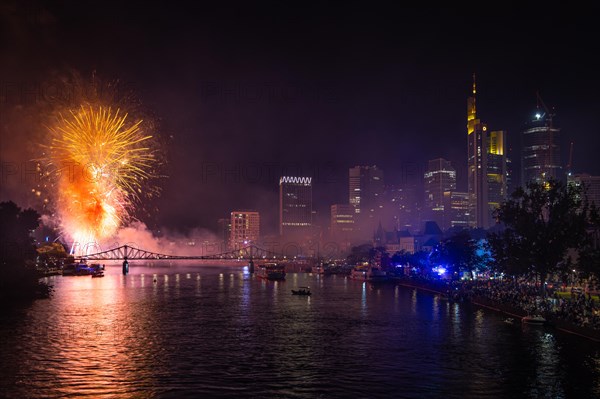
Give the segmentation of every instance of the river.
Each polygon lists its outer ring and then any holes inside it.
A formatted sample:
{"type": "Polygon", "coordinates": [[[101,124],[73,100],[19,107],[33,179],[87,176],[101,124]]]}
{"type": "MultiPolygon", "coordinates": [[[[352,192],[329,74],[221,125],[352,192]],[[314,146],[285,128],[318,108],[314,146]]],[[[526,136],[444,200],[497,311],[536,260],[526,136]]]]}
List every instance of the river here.
{"type": "Polygon", "coordinates": [[[107,265],[105,278],[55,276],[47,278],[55,287],[54,297],[0,313],[0,394],[13,398],[50,398],[87,396],[95,398],[278,397],[287,398],[374,397],[425,398],[585,398],[600,397],[600,345],[547,327],[505,323],[505,316],[466,304],[450,303],[431,293],[393,285],[375,286],[339,276],[321,276],[308,273],[289,273],[285,282],[264,281],[251,275],[243,265],[218,266],[160,263],[131,265],[130,274],[123,277],[119,264],[107,265]],[[297,286],[311,286],[312,297],[290,295],[297,286]]]}

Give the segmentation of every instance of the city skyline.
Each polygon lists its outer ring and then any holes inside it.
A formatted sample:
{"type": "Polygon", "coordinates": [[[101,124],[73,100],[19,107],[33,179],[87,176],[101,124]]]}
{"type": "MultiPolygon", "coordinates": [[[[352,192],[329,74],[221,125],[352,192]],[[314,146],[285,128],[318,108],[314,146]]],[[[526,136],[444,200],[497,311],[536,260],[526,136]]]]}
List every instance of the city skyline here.
{"type": "MultiPolygon", "coordinates": [[[[471,20],[458,10],[429,7],[412,7],[368,9],[351,3],[339,9],[329,6],[287,10],[275,5],[240,8],[234,14],[218,6],[196,9],[147,6],[144,11],[155,19],[140,19],[135,6],[119,5],[124,19],[113,19],[108,7],[98,10],[95,23],[111,23],[111,32],[93,32],[84,39],[75,33],[93,19],[74,3],[47,5],[34,2],[30,5],[8,4],[3,13],[6,62],[2,63],[2,138],[0,154],[5,165],[18,167],[36,156],[30,144],[43,133],[32,125],[31,114],[62,100],[68,104],[71,85],[62,78],[76,75],[89,82],[93,75],[105,91],[113,79],[135,92],[142,106],[155,116],[167,153],[161,196],[147,203],[150,210],[137,216],[151,227],[187,231],[200,226],[216,230],[216,220],[237,207],[261,211],[261,224],[268,231],[277,229],[278,216],[269,214],[277,205],[277,180],[281,175],[313,176],[316,219],[327,222],[330,204],[346,203],[347,169],[359,165],[376,165],[385,171],[387,184],[396,185],[423,176],[428,160],[443,157],[456,167],[458,191],[467,191],[466,142],[464,112],[473,72],[477,75],[478,116],[494,130],[506,131],[514,178],[518,181],[520,162],[519,137],[523,127],[536,111],[538,91],[549,108],[554,108],[561,133],[563,160],[573,141],[573,172],[600,175],[595,157],[599,142],[595,119],[598,110],[596,61],[583,56],[592,43],[587,13],[573,14],[555,3],[543,8],[500,6],[490,13],[474,8],[486,18],[471,20]],[[166,37],[153,21],[159,20],[173,33],[166,37]],[[511,21],[509,31],[487,28],[511,21]],[[542,40],[539,35],[542,26],[550,27],[542,40]],[[544,54],[557,54],[550,63],[544,54]],[[303,22],[314,18],[308,30],[303,22]]],[[[24,204],[34,204],[28,185],[9,175],[0,190],[1,199],[12,198],[24,204]]]]}
{"type": "Polygon", "coordinates": [[[280,1],[170,2],[2,0],[0,10],[0,303],[4,309],[0,324],[0,396],[13,398],[80,397],[390,398],[600,398],[600,164],[596,159],[600,150],[600,59],[593,54],[600,32],[598,5],[549,0],[542,2],[284,2],[280,1]]]}

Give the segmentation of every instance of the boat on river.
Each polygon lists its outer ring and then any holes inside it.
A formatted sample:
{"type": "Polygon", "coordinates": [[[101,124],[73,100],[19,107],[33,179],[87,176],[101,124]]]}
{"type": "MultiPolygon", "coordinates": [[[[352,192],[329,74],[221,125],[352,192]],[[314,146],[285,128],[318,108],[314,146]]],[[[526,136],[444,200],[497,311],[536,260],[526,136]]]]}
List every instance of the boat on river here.
{"type": "Polygon", "coordinates": [[[304,287],[299,287],[299,289],[297,290],[291,290],[293,295],[310,296],[311,294],[310,287],[306,286],[304,287]]]}
{"type": "Polygon", "coordinates": [[[536,314],[534,315],[529,315],[522,318],[522,322],[527,324],[542,325],[546,323],[547,321],[542,315],[536,314]]]}
{"type": "Polygon", "coordinates": [[[277,263],[266,263],[257,266],[255,273],[257,277],[262,278],[269,280],[285,280],[286,273],[285,270],[285,266],[281,264],[277,263]]]}
{"type": "Polygon", "coordinates": [[[358,266],[353,268],[350,274],[350,278],[355,280],[371,282],[371,283],[386,282],[392,281],[389,275],[384,271],[378,268],[369,266],[369,267],[358,266]]]}

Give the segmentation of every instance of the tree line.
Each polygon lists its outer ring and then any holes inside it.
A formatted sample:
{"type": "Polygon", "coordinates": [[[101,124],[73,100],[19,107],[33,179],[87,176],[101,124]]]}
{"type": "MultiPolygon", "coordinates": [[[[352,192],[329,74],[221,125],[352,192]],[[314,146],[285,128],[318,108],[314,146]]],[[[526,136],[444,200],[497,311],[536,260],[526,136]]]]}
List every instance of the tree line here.
{"type": "Polygon", "coordinates": [[[565,282],[573,276],[573,269],[582,278],[600,281],[600,218],[597,206],[588,200],[585,186],[563,183],[557,180],[550,180],[544,183],[532,182],[514,191],[509,198],[494,211],[497,224],[486,232],[479,229],[466,229],[449,232],[431,252],[420,251],[415,253],[401,251],[390,256],[383,247],[361,246],[352,248],[351,254],[347,257],[348,262],[373,261],[375,253],[388,262],[387,266],[408,265],[424,273],[430,272],[433,265],[443,265],[447,275],[457,279],[462,275],[473,277],[480,273],[489,277],[501,275],[510,278],[525,278],[537,281],[542,290],[550,277],[565,282]]]}

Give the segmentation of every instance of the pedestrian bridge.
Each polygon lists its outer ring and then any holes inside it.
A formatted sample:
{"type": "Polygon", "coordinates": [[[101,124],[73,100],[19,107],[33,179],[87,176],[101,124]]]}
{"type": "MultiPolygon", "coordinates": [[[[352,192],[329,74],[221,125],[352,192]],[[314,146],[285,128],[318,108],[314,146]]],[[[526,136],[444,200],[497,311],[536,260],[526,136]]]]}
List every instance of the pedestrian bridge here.
{"type": "Polygon", "coordinates": [[[144,250],[132,246],[124,245],[112,249],[96,253],[81,256],[82,259],[91,260],[185,260],[247,260],[267,259],[282,260],[287,258],[281,254],[252,245],[239,249],[217,254],[199,256],[163,254],[144,250]]]}

